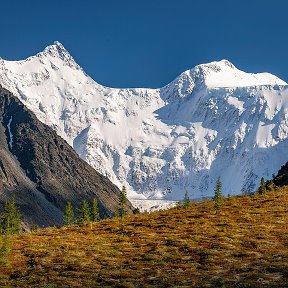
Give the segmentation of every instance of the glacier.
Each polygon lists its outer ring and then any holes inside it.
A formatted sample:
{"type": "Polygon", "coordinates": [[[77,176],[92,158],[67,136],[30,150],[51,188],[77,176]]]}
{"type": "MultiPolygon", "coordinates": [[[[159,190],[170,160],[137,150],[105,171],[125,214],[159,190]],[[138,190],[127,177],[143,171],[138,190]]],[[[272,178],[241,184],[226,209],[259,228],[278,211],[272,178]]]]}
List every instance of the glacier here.
{"type": "Polygon", "coordinates": [[[0,58],[0,84],[13,93],[31,110],[36,114],[37,118],[51,127],[74,148],[81,157],[99,172],[107,176],[119,187],[126,185],[129,199],[137,201],[141,200],[182,200],[187,189],[191,198],[212,197],[217,178],[221,176],[224,195],[254,192],[261,178],[270,179],[288,159],[288,84],[270,73],[247,73],[240,70],[227,60],[222,60],[200,65],[184,72],[166,86],[158,89],[136,88],[119,89],[106,87],[96,82],[84,72],[61,43],[55,42],[36,55],[20,61],[8,61],[0,58]]]}

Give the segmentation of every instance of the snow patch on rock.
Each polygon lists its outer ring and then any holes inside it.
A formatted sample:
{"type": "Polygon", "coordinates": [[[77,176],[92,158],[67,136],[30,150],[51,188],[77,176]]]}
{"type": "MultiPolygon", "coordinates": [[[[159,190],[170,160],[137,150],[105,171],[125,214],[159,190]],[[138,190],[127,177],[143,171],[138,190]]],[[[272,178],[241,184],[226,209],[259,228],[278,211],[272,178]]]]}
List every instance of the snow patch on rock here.
{"type": "Polygon", "coordinates": [[[13,134],[11,132],[11,125],[13,118],[12,116],[11,116],[8,122],[7,127],[9,135],[9,146],[11,150],[13,147],[13,134]]]}

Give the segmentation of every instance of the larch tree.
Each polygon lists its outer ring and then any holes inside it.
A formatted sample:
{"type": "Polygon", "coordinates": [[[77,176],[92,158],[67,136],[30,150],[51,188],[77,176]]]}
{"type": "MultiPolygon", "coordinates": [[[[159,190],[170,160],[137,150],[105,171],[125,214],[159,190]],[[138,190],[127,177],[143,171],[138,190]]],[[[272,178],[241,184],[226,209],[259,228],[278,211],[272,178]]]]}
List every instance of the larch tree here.
{"type": "Polygon", "coordinates": [[[21,215],[16,205],[15,199],[13,197],[10,201],[6,202],[5,202],[2,214],[1,215],[1,225],[0,223],[1,230],[1,234],[13,234],[18,233],[20,232],[21,220],[21,215]]]}
{"type": "Polygon", "coordinates": [[[100,215],[99,211],[98,202],[96,198],[93,198],[92,202],[91,215],[91,219],[94,223],[95,222],[100,220],[100,215]]]}
{"type": "Polygon", "coordinates": [[[261,195],[266,193],[266,183],[263,177],[262,177],[260,181],[260,186],[258,190],[259,194],[261,195]]]}
{"type": "Polygon", "coordinates": [[[187,189],[184,196],[183,204],[183,208],[186,209],[188,209],[190,205],[190,200],[189,195],[187,189]]]}
{"type": "Polygon", "coordinates": [[[127,213],[126,209],[125,207],[127,203],[128,200],[127,197],[126,187],[124,186],[123,185],[121,192],[120,191],[119,207],[119,215],[122,219],[127,213]]]}
{"type": "Polygon", "coordinates": [[[215,188],[214,193],[214,197],[212,198],[214,202],[214,205],[216,212],[219,212],[222,206],[223,197],[222,190],[222,184],[221,179],[222,178],[218,177],[215,188]]]}
{"type": "Polygon", "coordinates": [[[68,201],[66,205],[64,213],[64,217],[63,221],[65,226],[68,226],[74,223],[74,213],[72,205],[70,201],[68,201]]]}
{"type": "Polygon", "coordinates": [[[89,205],[87,201],[88,200],[83,200],[81,204],[81,207],[77,209],[78,213],[79,213],[78,222],[81,224],[85,224],[90,222],[91,221],[90,214],[90,210],[89,205]]]}

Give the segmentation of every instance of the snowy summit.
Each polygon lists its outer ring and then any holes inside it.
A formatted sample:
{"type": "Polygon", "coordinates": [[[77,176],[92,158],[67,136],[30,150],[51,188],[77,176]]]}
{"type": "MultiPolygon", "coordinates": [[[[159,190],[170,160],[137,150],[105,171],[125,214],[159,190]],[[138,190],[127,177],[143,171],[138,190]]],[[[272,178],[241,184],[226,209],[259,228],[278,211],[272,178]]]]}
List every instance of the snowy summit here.
{"type": "Polygon", "coordinates": [[[224,193],[236,194],[254,191],[262,176],[266,179],[271,178],[288,159],[288,86],[284,81],[269,73],[252,74],[241,71],[227,60],[199,65],[190,70],[186,71],[165,87],[157,89],[118,89],[105,87],[97,83],[84,72],[65,48],[58,41],[40,53],[23,61],[10,61],[0,60],[0,84],[15,94],[43,122],[49,125],[73,147],[81,157],[101,173],[108,176],[118,186],[126,185],[130,199],[165,199],[176,200],[183,199],[185,190],[189,191],[191,197],[212,196],[217,177],[221,175],[224,193]]]}

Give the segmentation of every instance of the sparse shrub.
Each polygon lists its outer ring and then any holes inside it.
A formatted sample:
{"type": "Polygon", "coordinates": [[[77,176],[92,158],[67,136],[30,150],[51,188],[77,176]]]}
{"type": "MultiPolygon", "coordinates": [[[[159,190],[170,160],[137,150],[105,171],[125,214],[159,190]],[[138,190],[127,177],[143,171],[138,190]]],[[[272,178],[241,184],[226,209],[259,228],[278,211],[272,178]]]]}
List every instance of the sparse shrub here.
{"type": "Polygon", "coordinates": [[[38,228],[37,225],[33,224],[31,227],[31,232],[37,232],[38,228]]]}
{"type": "Polygon", "coordinates": [[[117,209],[113,212],[112,218],[115,217],[119,217],[119,208],[117,209]]]}
{"type": "Polygon", "coordinates": [[[201,265],[205,265],[209,256],[209,253],[208,252],[203,250],[199,250],[196,254],[199,258],[198,263],[201,265]]]}
{"type": "Polygon", "coordinates": [[[37,265],[38,264],[35,256],[33,255],[31,255],[29,259],[27,261],[27,266],[31,269],[35,268],[37,265]]]}
{"type": "Polygon", "coordinates": [[[133,209],[133,214],[140,214],[140,209],[137,207],[133,209]]]}
{"type": "Polygon", "coordinates": [[[183,209],[183,202],[182,201],[178,201],[175,206],[174,208],[175,210],[179,210],[183,209]]]}

